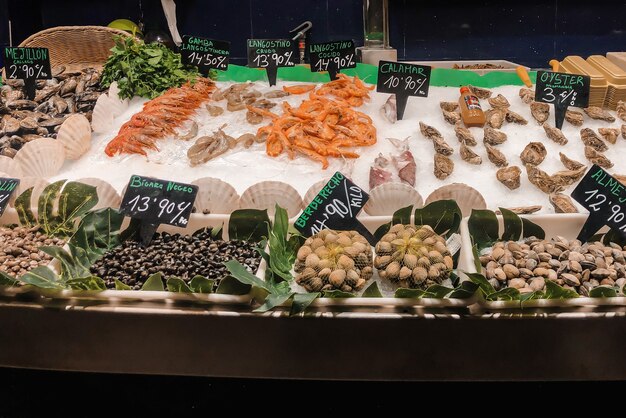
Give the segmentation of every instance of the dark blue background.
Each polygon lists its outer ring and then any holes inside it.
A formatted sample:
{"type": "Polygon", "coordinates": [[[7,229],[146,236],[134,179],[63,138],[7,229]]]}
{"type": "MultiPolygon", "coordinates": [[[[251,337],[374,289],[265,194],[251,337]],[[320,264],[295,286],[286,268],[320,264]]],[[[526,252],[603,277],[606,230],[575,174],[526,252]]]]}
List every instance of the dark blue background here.
{"type": "MultiPolygon", "coordinates": [[[[507,59],[534,67],[546,66],[548,60],[574,54],[583,56],[626,50],[626,0],[527,0],[520,2],[501,1],[411,0],[390,0],[391,43],[398,51],[400,59],[423,60],[480,59],[507,59]]],[[[233,63],[245,63],[245,39],[249,37],[287,37],[290,30],[306,19],[314,23],[311,39],[319,41],[353,38],[360,45],[363,39],[362,0],[177,0],[180,33],[225,39],[232,42],[233,63]]],[[[66,0],[54,1],[32,0],[0,0],[0,44],[8,44],[7,19],[12,19],[15,45],[34,32],[51,26],[88,24],[105,25],[117,18],[141,19],[140,0],[66,0]]],[[[159,0],[142,0],[143,18],[148,28],[166,28],[159,0]]]]}

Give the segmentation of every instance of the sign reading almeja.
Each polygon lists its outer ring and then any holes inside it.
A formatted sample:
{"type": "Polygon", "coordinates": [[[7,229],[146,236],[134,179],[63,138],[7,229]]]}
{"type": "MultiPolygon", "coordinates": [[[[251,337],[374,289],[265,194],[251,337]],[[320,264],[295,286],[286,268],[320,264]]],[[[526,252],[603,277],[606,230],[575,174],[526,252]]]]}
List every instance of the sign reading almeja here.
{"type": "Polygon", "coordinates": [[[397,119],[401,120],[403,116],[409,96],[424,97],[428,96],[431,71],[431,67],[419,65],[385,61],[380,60],[378,71],[377,92],[395,94],[397,107],[397,119]]]}
{"type": "Polygon", "coordinates": [[[373,235],[355,218],[368,200],[370,196],[340,172],[336,172],[307,207],[296,221],[294,225],[303,235],[308,237],[316,234],[322,230],[327,228],[344,231],[355,230],[365,237],[370,243],[375,244],[373,235]]]}

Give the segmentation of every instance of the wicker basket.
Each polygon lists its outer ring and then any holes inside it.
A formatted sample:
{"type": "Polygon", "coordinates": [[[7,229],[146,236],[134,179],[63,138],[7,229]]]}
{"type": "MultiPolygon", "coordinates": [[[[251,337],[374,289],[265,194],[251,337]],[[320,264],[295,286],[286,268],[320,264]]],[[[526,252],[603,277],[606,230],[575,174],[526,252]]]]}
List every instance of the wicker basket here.
{"type": "Polygon", "coordinates": [[[128,33],[117,29],[100,26],[61,26],[47,29],[33,34],[21,43],[19,47],[44,47],[49,49],[51,66],[64,65],[67,70],[74,71],[89,67],[101,69],[110,54],[110,50],[114,45],[113,35],[132,36],[128,33]]]}

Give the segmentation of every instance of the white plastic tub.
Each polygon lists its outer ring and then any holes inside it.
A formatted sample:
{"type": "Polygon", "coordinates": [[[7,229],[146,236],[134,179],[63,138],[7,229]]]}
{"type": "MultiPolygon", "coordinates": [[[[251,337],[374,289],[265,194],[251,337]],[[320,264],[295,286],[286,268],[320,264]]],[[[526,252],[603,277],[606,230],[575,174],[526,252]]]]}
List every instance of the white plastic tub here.
{"type": "MultiPolygon", "coordinates": [[[[487,301],[479,294],[478,301],[481,307],[487,310],[509,310],[522,308],[526,309],[533,308],[564,308],[626,306],[626,297],[598,298],[582,297],[570,299],[541,299],[522,302],[518,301],[487,301]]],[[[548,240],[556,236],[562,236],[568,239],[575,239],[587,219],[588,214],[548,214],[544,215],[520,215],[520,217],[527,218],[544,229],[548,240]]],[[[461,223],[462,248],[461,257],[458,269],[472,274],[477,272],[472,251],[472,242],[468,227],[468,218],[464,218],[461,223]]],[[[497,216],[502,231],[503,225],[503,216],[497,216]]]]}
{"type": "MultiPolygon", "coordinates": [[[[505,72],[515,72],[519,64],[505,60],[453,60],[451,61],[411,61],[407,63],[422,65],[427,65],[436,68],[453,69],[454,65],[463,66],[479,64],[492,64],[501,66],[505,68],[491,69],[460,69],[464,71],[471,71],[481,75],[494,71],[505,72]]],[[[528,70],[531,68],[523,66],[528,70]]]]}

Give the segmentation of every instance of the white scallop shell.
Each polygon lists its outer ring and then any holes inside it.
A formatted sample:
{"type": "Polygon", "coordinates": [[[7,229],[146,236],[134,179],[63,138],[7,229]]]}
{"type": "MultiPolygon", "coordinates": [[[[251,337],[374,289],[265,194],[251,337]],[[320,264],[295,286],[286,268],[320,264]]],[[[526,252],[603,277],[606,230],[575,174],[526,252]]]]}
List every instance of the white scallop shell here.
{"type": "Polygon", "coordinates": [[[374,216],[383,215],[391,215],[398,210],[412,205],[414,208],[423,207],[423,199],[414,187],[404,183],[390,182],[375,187],[369,192],[370,197],[364,208],[367,214],[374,216]]]}
{"type": "Polygon", "coordinates": [[[303,199],[303,207],[306,208],[313,200],[330,179],[331,178],[328,178],[321,180],[312,185],[308,190],[303,199]]]}
{"type": "Polygon", "coordinates": [[[98,198],[98,203],[94,206],[93,210],[105,208],[111,208],[118,209],[121,204],[121,196],[117,192],[115,188],[107,182],[98,178],[82,178],[74,181],[96,187],[98,198]]]}
{"type": "Polygon", "coordinates": [[[91,126],[89,121],[83,114],[73,114],[66,119],[61,126],[57,136],[57,141],[61,142],[65,148],[66,154],[66,158],[72,160],[77,160],[89,150],[91,146],[91,126]]]}
{"type": "Polygon", "coordinates": [[[289,217],[293,217],[299,213],[302,208],[302,199],[296,189],[285,183],[277,181],[264,181],[251,186],[241,194],[240,207],[244,209],[267,209],[270,216],[273,216],[275,212],[275,205],[277,204],[286,210],[289,217]]]}
{"type": "Polygon", "coordinates": [[[435,201],[442,200],[455,200],[461,210],[463,217],[470,216],[472,209],[486,209],[487,207],[485,200],[481,193],[475,189],[463,183],[453,183],[441,187],[433,191],[426,200],[426,205],[435,201]]]}
{"type": "Polygon", "coordinates": [[[39,138],[23,145],[14,158],[21,165],[24,176],[47,178],[57,174],[65,161],[65,149],[62,143],[52,138],[39,138]]]}
{"type": "Polygon", "coordinates": [[[16,198],[18,197],[28,189],[33,188],[31,195],[31,204],[30,206],[32,211],[37,212],[39,198],[43,191],[50,183],[43,178],[35,177],[22,177],[19,184],[15,194],[14,194],[12,199],[11,204],[14,204],[16,198]]]}
{"type": "Polygon", "coordinates": [[[0,156],[0,172],[9,177],[14,178],[20,178],[23,174],[22,168],[19,163],[12,158],[5,156],[0,156]]]}
{"type": "Polygon", "coordinates": [[[97,100],[94,109],[93,109],[91,125],[94,132],[99,133],[105,132],[113,126],[114,116],[113,111],[114,105],[111,99],[106,94],[102,94],[97,100]]]}
{"type": "Polygon", "coordinates": [[[195,202],[195,208],[197,213],[210,214],[229,214],[239,208],[240,197],[234,187],[228,183],[216,178],[209,177],[205,177],[194,180],[191,184],[196,185],[199,187],[195,202]]]}

